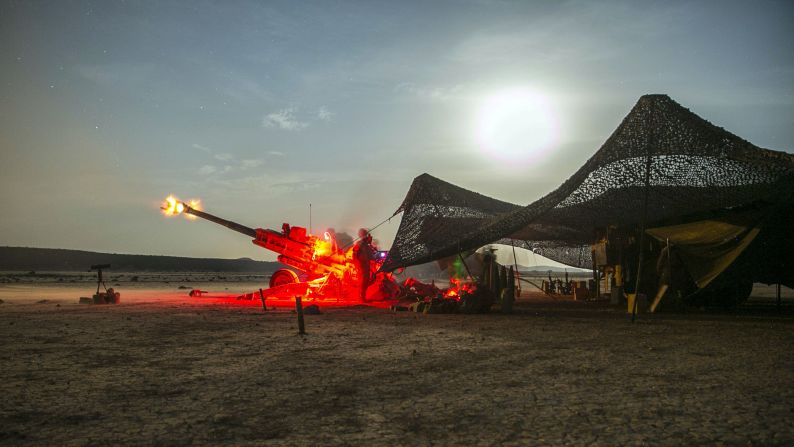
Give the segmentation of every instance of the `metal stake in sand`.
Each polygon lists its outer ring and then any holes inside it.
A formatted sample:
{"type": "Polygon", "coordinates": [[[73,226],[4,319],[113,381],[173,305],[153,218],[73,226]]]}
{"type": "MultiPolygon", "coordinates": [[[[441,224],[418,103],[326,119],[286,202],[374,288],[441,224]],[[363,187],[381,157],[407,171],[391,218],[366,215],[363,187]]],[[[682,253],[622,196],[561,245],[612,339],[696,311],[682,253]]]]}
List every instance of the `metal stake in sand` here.
{"type": "Polygon", "coordinates": [[[652,162],[651,144],[647,144],[647,150],[645,167],[644,196],[642,214],[642,218],[640,228],[640,236],[638,245],[639,249],[638,264],[637,268],[634,295],[634,302],[632,308],[632,315],[631,322],[634,323],[638,310],[639,292],[641,281],[643,261],[645,234],[648,209],[650,182],[650,177],[652,162]]]}
{"type": "Polygon", "coordinates": [[[776,302],[777,312],[780,313],[781,309],[781,285],[779,282],[776,286],[776,302]]]}
{"type": "Polygon", "coordinates": [[[300,296],[296,296],[295,299],[296,310],[298,318],[298,322],[299,332],[300,335],[305,335],[304,317],[301,298],[300,296]]]}
{"type": "Polygon", "coordinates": [[[263,290],[260,288],[259,287],[260,296],[263,308],[264,313],[265,312],[267,311],[266,304],[265,295],[264,297],[263,290]]]}

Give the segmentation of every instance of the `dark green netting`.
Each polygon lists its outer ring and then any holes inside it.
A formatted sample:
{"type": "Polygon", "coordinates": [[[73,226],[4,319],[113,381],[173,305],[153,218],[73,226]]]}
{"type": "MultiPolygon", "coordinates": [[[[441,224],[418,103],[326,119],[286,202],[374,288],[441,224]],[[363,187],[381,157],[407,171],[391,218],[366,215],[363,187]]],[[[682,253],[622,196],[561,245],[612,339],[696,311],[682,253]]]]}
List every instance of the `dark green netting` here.
{"type": "Polygon", "coordinates": [[[709,211],[737,207],[760,202],[791,203],[794,183],[794,155],[760,148],[733,134],[704,120],[665,95],[647,95],[642,97],[602,147],[571,177],[557,189],[533,203],[523,207],[484,196],[424,174],[416,178],[397,213],[403,212],[402,220],[384,270],[427,262],[505,239],[518,240],[541,255],[572,266],[591,268],[590,246],[597,230],[612,226],[631,226],[643,221],[644,194],[648,195],[647,222],[658,222],[709,211]],[[644,188],[647,168],[648,188],[644,188]]]}

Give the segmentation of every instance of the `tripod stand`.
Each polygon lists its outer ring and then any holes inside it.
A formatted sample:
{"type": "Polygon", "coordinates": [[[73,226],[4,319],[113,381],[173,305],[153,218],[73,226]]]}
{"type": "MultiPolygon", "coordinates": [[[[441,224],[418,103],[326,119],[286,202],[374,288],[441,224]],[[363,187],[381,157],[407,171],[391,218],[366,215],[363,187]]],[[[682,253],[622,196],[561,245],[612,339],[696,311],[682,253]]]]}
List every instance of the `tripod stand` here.
{"type": "Polygon", "coordinates": [[[100,289],[100,285],[104,287],[106,294],[108,291],[103,278],[102,269],[106,269],[110,268],[111,264],[97,264],[90,267],[91,270],[97,270],[97,287],[96,294],[99,294],[100,289]]]}

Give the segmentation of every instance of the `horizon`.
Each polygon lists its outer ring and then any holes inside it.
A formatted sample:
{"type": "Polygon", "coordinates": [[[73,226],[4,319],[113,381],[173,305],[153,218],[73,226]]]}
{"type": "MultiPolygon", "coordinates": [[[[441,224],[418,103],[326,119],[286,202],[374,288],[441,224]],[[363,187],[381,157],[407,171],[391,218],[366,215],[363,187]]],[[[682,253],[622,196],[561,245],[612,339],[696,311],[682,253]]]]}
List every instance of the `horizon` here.
{"type": "MultiPolygon", "coordinates": [[[[191,3],[58,2],[36,4],[5,1],[0,2],[0,89],[0,167],[0,199],[5,217],[0,223],[0,245],[201,258],[275,260],[275,255],[218,225],[163,217],[157,208],[169,193],[185,200],[200,199],[206,212],[253,227],[280,228],[282,222],[308,227],[311,203],[313,231],[332,227],[350,234],[388,218],[399,206],[414,177],[426,172],[445,181],[511,203],[526,205],[558,187],[601,146],[642,95],[661,92],[708,121],[760,147],[794,153],[794,29],[794,5],[784,1],[748,2],[527,2],[486,1],[417,3],[191,3]]],[[[373,234],[388,249],[399,223],[399,214],[373,234]]]]}
{"type": "MultiPolygon", "coordinates": [[[[591,270],[569,266],[555,261],[521,247],[515,247],[517,256],[497,254],[497,258],[499,262],[505,265],[515,265],[528,268],[546,267],[558,269],[569,269],[573,271],[585,271],[590,272],[591,270]]],[[[110,252],[92,251],[90,250],[49,247],[12,246],[2,245],[0,249],[22,249],[45,250],[55,250],[81,252],[102,255],[171,257],[204,260],[237,261],[245,261],[275,263],[280,264],[277,260],[273,261],[267,260],[260,260],[247,257],[232,258],[210,257],[200,257],[168,255],[157,255],[142,253],[110,252]]],[[[499,244],[489,244],[493,247],[500,248],[506,248],[510,246],[499,244]]],[[[427,264],[434,264],[434,261],[427,264]]]]}

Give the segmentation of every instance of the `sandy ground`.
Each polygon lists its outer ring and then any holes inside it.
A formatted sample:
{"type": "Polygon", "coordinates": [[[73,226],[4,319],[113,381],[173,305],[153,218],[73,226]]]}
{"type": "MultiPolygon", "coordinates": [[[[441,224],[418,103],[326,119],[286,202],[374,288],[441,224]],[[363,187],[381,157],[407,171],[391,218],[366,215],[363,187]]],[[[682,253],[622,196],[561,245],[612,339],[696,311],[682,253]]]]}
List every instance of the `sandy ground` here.
{"type": "Polygon", "coordinates": [[[190,299],[175,284],[121,288],[123,304],[115,306],[75,305],[78,295],[88,295],[91,288],[15,284],[0,286],[0,362],[4,379],[0,382],[0,445],[446,445],[568,445],[698,445],[791,445],[794,441],[794,319],[790,298],[781,316],[765,308],[758,312],[643,316],[632,325],[622,310],[600,305],[532,298],[521,302],[515,315],[420,315],[370,308],[323,309],[322,315],[306,315],[307,336],[297,336],[296,314],[285,309],[265,312],[255,303],[232,303],[215,299],[190,299]]]}

